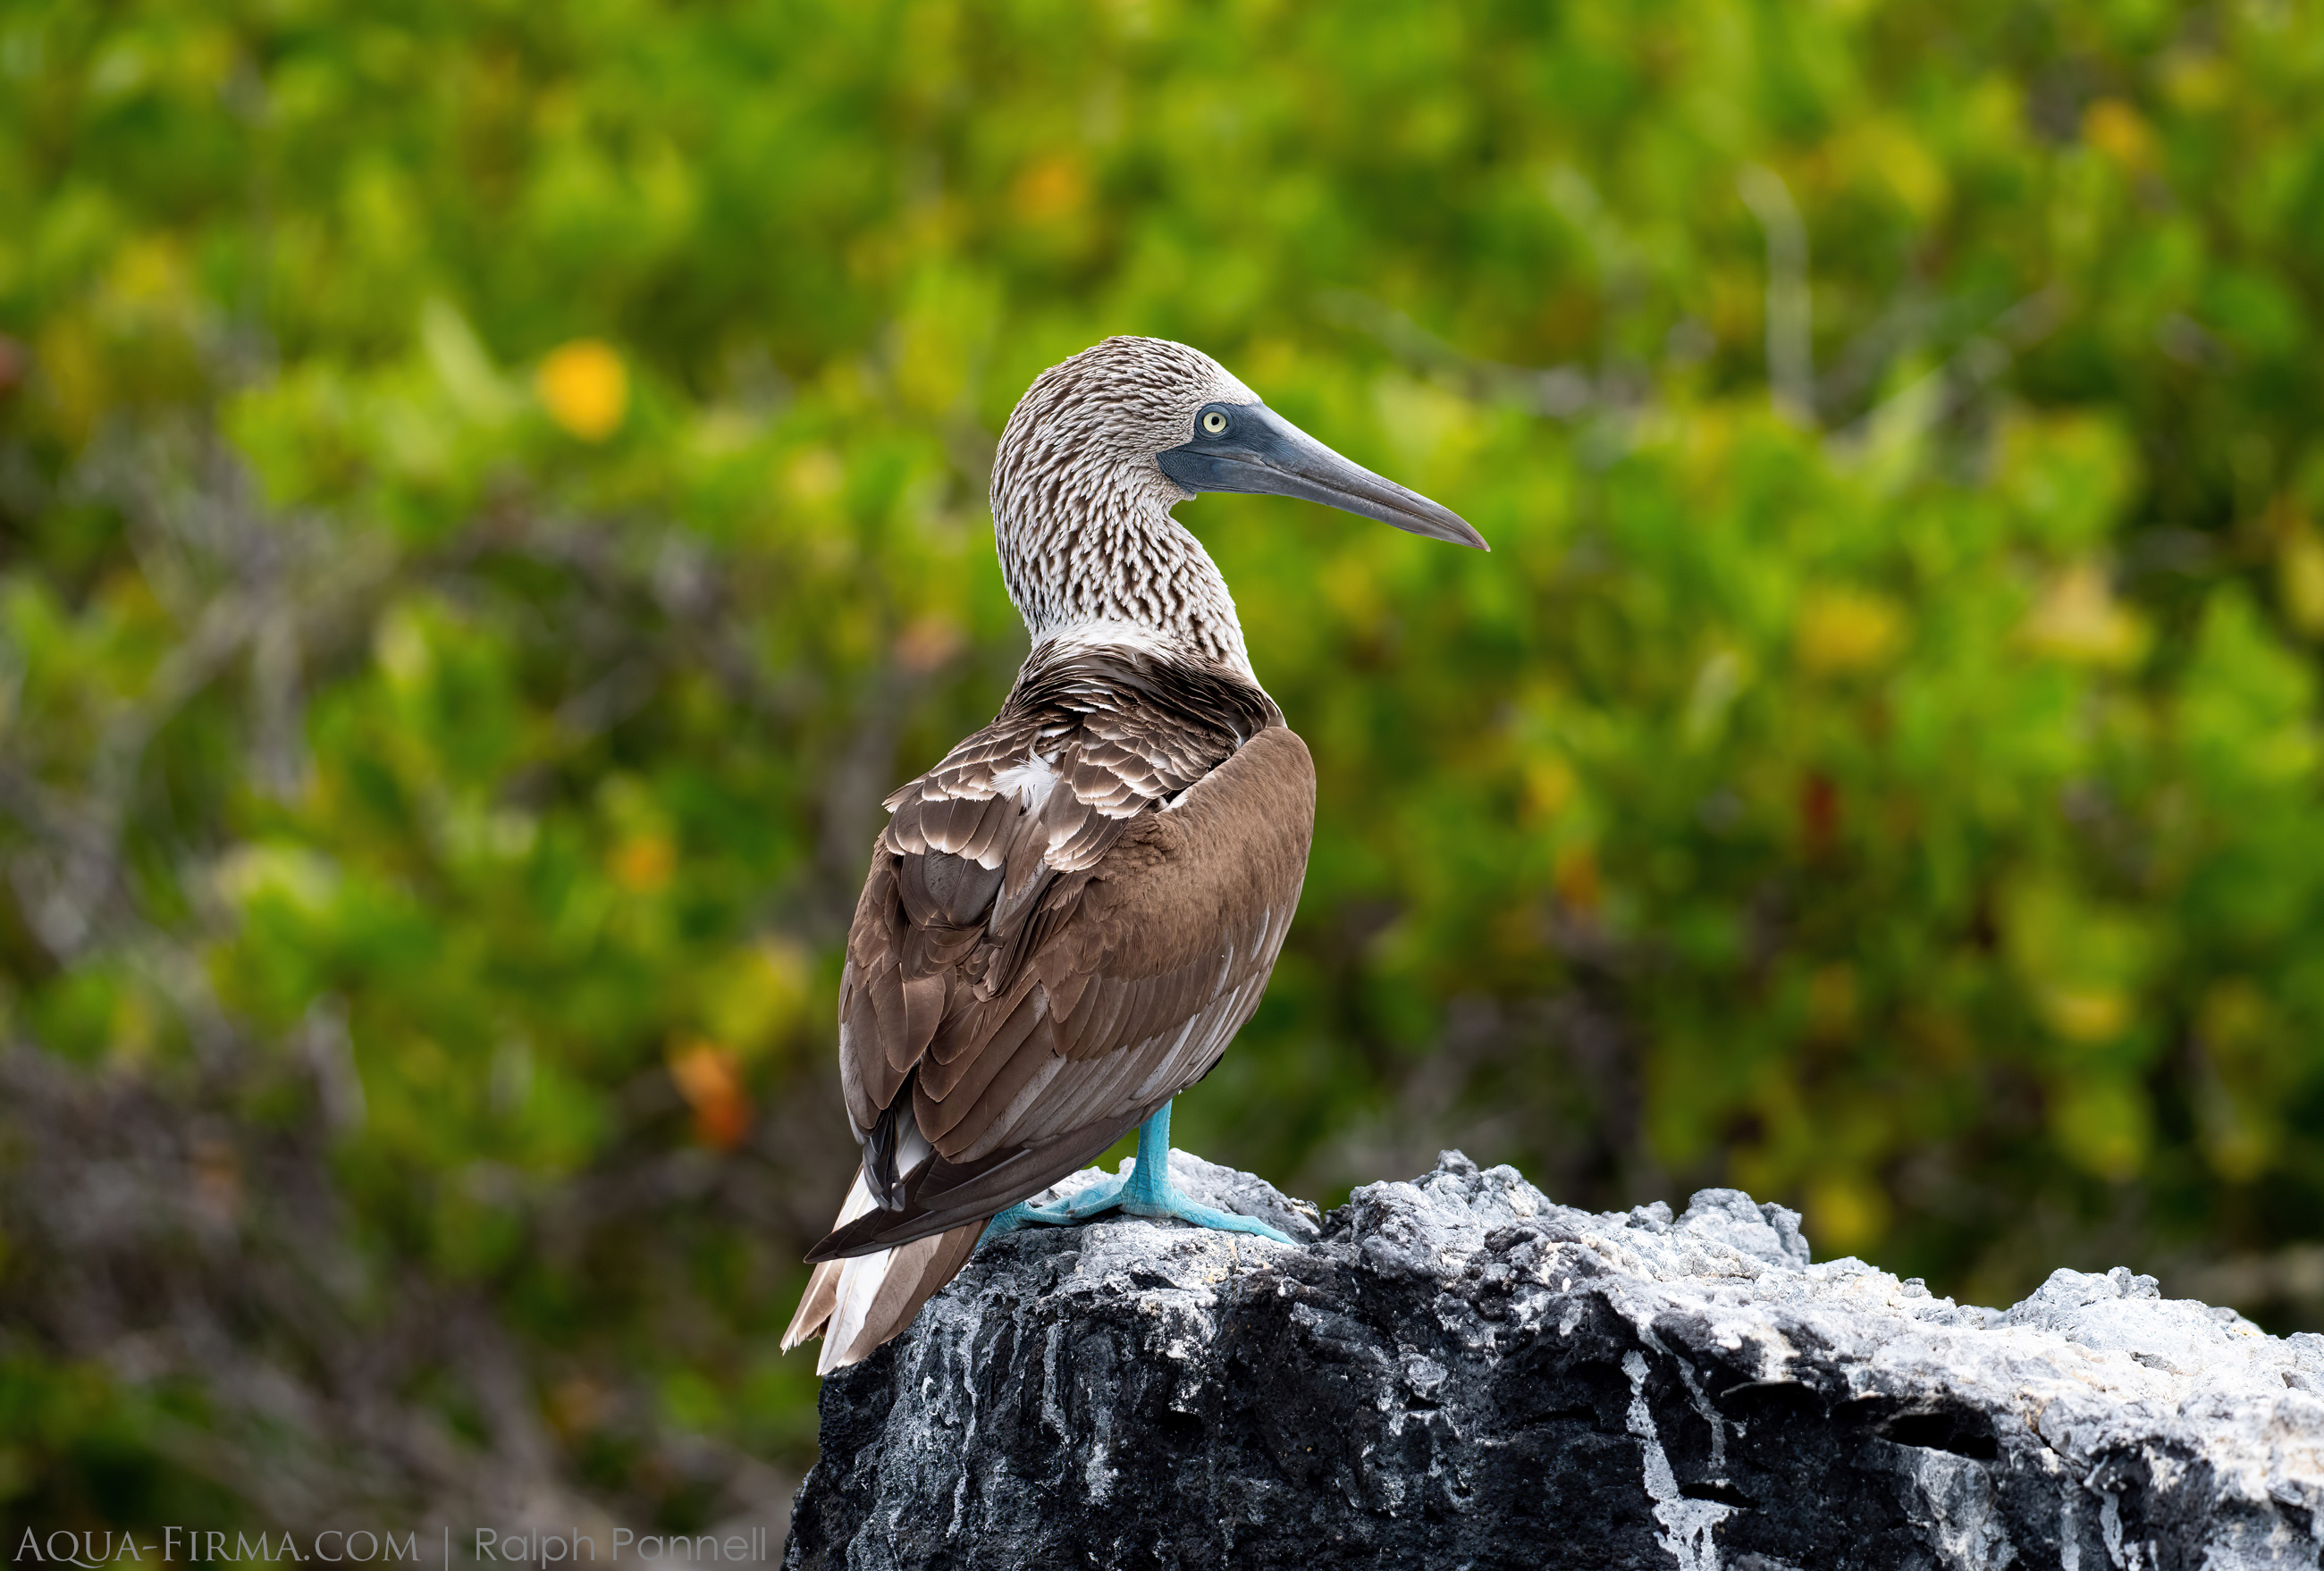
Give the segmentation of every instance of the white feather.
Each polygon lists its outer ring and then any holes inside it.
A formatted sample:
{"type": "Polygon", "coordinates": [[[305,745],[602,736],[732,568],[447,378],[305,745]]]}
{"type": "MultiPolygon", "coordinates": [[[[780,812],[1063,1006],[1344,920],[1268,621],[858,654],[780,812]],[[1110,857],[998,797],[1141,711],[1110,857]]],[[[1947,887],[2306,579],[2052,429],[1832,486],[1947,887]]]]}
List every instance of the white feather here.
{"type": "Polygon", "coordinates": [[[852,1360],[845,1357],[863,1328],[865,1319],[886,1277],[896,1251],[891,1248],[846,1259],[842,1264],[836,1305],[826,1326],[817,1364],[817,1375],[826,1375],[852,1360]]]}
{"type": "Polygon", "coordinates": [[[1055,766],[1054,757],[1047,758],[1035,752],[1025,760],[998,771],[991,779],[997,795],[1019,795],[1028,813],[1038,813],[1042,811],[1061,777],[1055,766]]]}
{"type": "Polygon", "coordinates": [[[1157,629],[1129,620],[1112,618],[1096,618],[1075,621],[1057,629],[1045,640],[1061,652],[1103,649],[1128,648],[1159,657],[1181,656],[1183,652],[1157,629]]]}
{"type": "MultiPolygon", "coordinates": [[[[865,1318],[887,1274],[894,1252],[892,1248],[840,1260],[836,1301],[824,1329],[823,1345],[818,1356],[817,1375],[824,1375],[841,1366],[844,1356],[862,1330],[865,1318]]],[[[834,1231],[872,1210],[875,1203],[860,1168],[834,1226],[834,1231]]]]}

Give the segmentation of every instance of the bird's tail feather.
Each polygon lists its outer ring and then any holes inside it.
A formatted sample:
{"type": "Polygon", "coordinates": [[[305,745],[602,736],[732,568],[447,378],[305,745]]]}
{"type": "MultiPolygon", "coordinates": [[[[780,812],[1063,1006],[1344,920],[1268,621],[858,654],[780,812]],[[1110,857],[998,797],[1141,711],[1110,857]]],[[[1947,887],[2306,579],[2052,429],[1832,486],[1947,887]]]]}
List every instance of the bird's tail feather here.
{"type": "MultiPolygon", "coordinates": [[[[785,1353],[815,1336],[823,1337],[816,1372],[822,1375],[859,1362],[908,1326],[925,1301],[955,1275],[968,1260],[985,1224],[980,1221],[866,1254],[824,1262],[816,1267],[781,1346],[785,1353]]],[[[874,1203],[860,1170],[834,1227],[842,1226],[868,1212],[874,1203]]]]}

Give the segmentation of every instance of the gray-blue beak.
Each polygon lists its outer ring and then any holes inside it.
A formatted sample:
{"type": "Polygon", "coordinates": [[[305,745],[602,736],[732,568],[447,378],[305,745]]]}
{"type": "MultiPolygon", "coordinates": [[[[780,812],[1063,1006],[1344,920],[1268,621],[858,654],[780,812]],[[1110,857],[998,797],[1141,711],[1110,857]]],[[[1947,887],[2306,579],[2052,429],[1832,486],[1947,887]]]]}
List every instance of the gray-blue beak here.
{"type": "Polygon", "coordinates": [[[1385,522],[1408,532],[1489,551],[1489,546],[1477,531],[1452,511],[1341,456],[1261,404],[1213,403],[1197,412],[1192,440],[1157,455],[1158,464],[1168,478],[1190,492],[1264,493],[1295,496],[1385,522]]]}

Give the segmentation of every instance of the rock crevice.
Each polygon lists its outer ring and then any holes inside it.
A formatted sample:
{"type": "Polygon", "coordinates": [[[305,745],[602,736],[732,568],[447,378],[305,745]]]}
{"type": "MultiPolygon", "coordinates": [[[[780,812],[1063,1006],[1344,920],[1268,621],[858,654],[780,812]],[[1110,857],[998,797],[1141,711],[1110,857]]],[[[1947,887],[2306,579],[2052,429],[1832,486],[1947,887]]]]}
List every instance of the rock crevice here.
{"type": "Polygon", "coordinates": [[[789,1567],[1326,1566],[2034,1567],[2315,1566],[2324,1542],[2324,1337],[2272,1338],[2230,1310],[2160,1298],[2151,1277],[2063,1272],[2007,1312],[1955,1304],[1851,1259],[1813,1263],[1796,1214],[1729,1189],[1701,1191],[1680,1217],[1662,1205],[1600,1215],[1554,1205],[1508,1168],[1482,1171],[1454,1152],[1416,1181],[1369,1185],[1324,1219],[1252,1178],[1176,1153],[1173,1177],[1197,1199],[1268,1218],[1298,1246],[1123,1217],[996,1239],[888,1348],[825,1383],[821,1460],[799,1491],[789,1567]]]}

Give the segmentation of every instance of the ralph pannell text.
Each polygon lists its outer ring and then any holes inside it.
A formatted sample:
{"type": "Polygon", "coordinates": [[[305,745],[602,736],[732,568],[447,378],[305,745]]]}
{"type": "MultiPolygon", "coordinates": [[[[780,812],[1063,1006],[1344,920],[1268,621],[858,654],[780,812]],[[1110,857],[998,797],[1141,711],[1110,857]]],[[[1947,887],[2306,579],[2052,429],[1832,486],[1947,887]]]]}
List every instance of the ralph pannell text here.
{"type": "MultiPolygon", "coordinates": [[[[28,1526],[14,1550],[14,1565],[67,1565],[91,1571],[134,1563],[228,1565],[254,1561],[366,1565],[397,1564],[452,1566],[456,1554],[465,1564],[516,1564],[546,1568],[599,1561],[599,1534],[581,1531],[511,1533],[492,1530],[384,1532],[365,1529],[327,1530],[300,1539],[289,1532],[232,1532],[171,1526],[144,1538],[124,1531],[60,1529],[44,1534],[28,1526]]],[[[619,1528],[606,1535],[607,1561],[752,1564],[768,1562],[771,1547],[765,1528],[755,1528],[745,1533],[721,1535],[639,1534],[619,1528]]]]}

